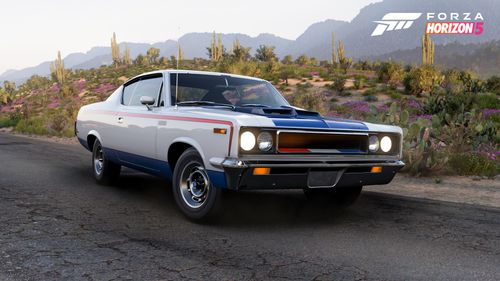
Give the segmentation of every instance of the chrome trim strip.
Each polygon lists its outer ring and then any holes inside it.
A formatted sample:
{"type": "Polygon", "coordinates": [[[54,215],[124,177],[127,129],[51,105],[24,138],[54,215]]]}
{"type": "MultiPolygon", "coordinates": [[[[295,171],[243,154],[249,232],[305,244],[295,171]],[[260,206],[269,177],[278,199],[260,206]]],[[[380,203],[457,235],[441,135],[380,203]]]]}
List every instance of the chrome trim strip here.
{"type": "Polygon", "coordinates": [[[291,167],[298,168],[302,167],[304,168],[308,167],[313,168],[338,168],[361,167],[384,166],[382,167],[389,166],[404,166],[404,163],[401,161],[397,161],[395,162],[384,162],[362,163],[288,163],[280,163],[276,164],[272,163],[250,163],[246,162],[246,167],[271,167],[269,168],[278,167],[291,167]]]}

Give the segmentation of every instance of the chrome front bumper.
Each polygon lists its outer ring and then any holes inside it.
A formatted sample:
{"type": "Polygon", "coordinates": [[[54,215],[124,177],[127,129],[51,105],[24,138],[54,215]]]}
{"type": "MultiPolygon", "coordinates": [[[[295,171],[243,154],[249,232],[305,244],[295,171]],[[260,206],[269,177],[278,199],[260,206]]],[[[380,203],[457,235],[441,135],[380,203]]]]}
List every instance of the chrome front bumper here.
{"type": "Polygon", "coordinates": [[[366,157],[351,156],[341,157],[337,156],[321,157],[304,157],[293,155],[293,162],[291,157],[267,157],[239,158],[213,158],[209,160],[211,164],[224,170],[226,179],[226,186],[231,189],[289,189],[308,188],[308,178],[311,172],[320,170],[326,173],[335,171],[339,173],[337,181],[329,187],[383,184],[389,183],[395,175],[405,165],[402,161],[394,157],[366,157]],[[264,167],[271,168],[271,171],[278,171],[267,175],[254,175],[253,170],[258,167],[264,167]],[[375,166],[382,167],[381,172],[375,173],[370,171],[370,168],[375,166]]]}

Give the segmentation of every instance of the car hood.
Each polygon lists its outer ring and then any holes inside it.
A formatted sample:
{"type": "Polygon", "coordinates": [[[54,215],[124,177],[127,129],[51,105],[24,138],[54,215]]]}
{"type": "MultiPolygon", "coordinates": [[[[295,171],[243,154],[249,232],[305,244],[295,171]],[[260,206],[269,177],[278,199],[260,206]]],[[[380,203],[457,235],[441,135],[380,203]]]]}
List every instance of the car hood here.
{"type": "Polygon", "coordinates": [[[292,128],[315,129],[349,130],[362,131],[368,131],[367,123],[359,121],[349,120],[338,118],[327,118],[320,115],[319,113],[290,107],[284,108],[280,108],[238,107],[233,110],[225,108],[203,107],[195,107],[189,109],[185,108],[184,110],[188,111],[192,114],[200,117],[205,116],[216,117],[229,117],[242,126],[284,127],[292,128]]]}

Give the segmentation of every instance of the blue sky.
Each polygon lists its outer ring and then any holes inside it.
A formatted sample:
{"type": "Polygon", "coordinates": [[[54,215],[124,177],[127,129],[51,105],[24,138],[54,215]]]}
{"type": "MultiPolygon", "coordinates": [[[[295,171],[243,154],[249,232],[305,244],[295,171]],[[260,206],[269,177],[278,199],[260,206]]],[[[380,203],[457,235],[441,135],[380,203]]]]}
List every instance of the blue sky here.
{"type": "Polygon", "coordinates": [[[43,61],[52,60],[59,49],[64,56],[73,52],[84,52],[94,46],[107,46],[113,31],[117,33],[118,41],[141,42],[151,43],[171,39],[176,39],[187,32],[202,32],[243,33],[253,36],[263,33],[270,33],[289,39],[295,39],[312,23],[329,19],[345,20],[349,21],[356,16],[361,8],[378,0],[347,0],[343,1],[333,0],[282,1],[256,0],[249,1],[233,0],[220,0],[204,1],[184,0],[180,1],[142,0],[138,1],[124,0],[65,0],[2,0],[1,7],[0,25],[2,30],[0,49],[0,74],[9,69],[18,69],[35,65],[43,61]]]}

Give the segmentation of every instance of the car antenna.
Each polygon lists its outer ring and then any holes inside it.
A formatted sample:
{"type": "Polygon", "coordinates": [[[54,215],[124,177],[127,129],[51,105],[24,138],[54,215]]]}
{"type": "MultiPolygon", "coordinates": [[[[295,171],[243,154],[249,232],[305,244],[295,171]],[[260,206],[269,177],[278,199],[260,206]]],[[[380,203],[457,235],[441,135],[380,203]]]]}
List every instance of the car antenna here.
{"type": "MultiPolygon", "coordinates": [[[[179,43],[180,38],[179,38],[177,42],[178,43],[176,64],[176,70],[177,68],[176,75],[176,80],[175,97],[175,108],[177,111],[178,90],[178,86],[179,68],[180,51],[180,41],[179,43]]],[[[180,26],[178,27],[179,35],[180,36],[180,26]]]]}

